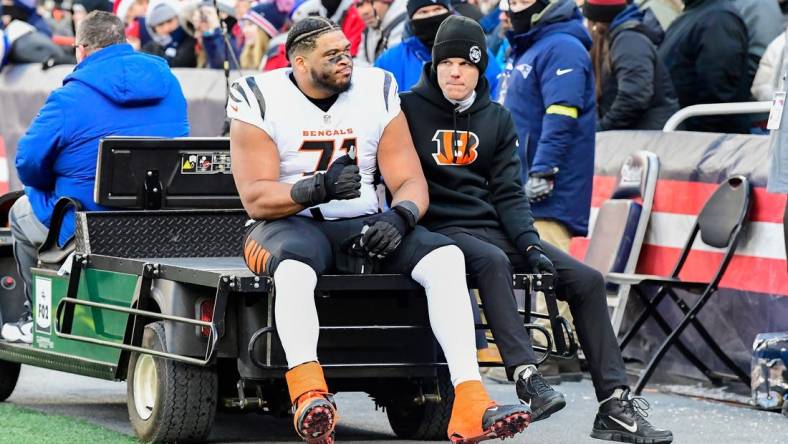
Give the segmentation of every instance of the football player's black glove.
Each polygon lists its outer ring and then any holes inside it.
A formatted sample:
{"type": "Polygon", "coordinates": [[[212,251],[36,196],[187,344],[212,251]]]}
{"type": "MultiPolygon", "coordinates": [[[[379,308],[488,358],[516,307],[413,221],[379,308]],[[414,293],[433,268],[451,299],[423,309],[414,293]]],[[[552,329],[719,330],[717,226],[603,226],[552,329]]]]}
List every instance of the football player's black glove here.
{"type": "Polygon", "coordinates": [[[379,259],[385,258],[397,249],[406,235],[415,228],[419,213],[417,205],[410,201],[402,201],[386,212],[376,214],[364,220],[365,225],[362,231],[361,245],[367,252],[369,256],[379,259]]]}
{"type": "Polygon", "coordinates": [[[296,182],[291,189],[291,197],[293,201],[307,208],[334,200],[346,200],[360,197],[361,179],[358,167],[355,163],[356,154],[353,146],[347,154],[335,160],[325,173],[317,173],[312,176],[296,182]]]}

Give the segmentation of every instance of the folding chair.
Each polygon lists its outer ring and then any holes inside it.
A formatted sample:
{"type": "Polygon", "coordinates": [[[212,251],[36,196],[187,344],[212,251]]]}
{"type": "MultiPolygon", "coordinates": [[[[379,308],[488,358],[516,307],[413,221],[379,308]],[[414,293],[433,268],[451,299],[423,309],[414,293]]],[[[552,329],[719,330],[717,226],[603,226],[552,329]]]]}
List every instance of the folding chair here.
{"type": "Polygon", "coordinates": [[[620,347],[624,349],[649,317],[653,317],[667,337],[641,374],[634,391],[640,393],[671,346],[676,345],[677,349],[715,385],[722,384],[722,377],[713,371],[693,353],[680,339],[681,333],[691,324],[717,357],[745,384],[750,385],[750,376],[740,369],[721,348],[697,318],[698,313],[716,291],[743,234],[747,222],[751,200],[751,186],[744,176],[732,176],[722,183],[705,204],[679,257],[669,277],[645,275],[610,273],[607,277],[609,282],[631,286],[632,290],[646,306],[622,340],[620,347]],[[697,282],[683,281],[679,277],[698,234],[705,244],[724,250],[723,258],[710,282],[697,282]],[[667,295],[685,315],[673,329],[656,308],[667,295]],[[680,289],[699,295],[697,301],[691,306],[673,290],[680,289]],[[644,286],[655,286],[659,289],[650,300],[643,290],[644,286]]]}
{"type": "MultiPolygon", "coordinates": [[[[633,273],[636,267],[647,228],[650,218],[659,170],[659,160],[656,154],[646,151],[638,151],[627,157],[618,174],[614,191],[610,199],[602,204],[597,214],[584,262],[604,275],[611,273],[633,273]]],[[[628,285],[608,284],[607,299],[614,331],[618,335],[630,291],[628,285]]]]}

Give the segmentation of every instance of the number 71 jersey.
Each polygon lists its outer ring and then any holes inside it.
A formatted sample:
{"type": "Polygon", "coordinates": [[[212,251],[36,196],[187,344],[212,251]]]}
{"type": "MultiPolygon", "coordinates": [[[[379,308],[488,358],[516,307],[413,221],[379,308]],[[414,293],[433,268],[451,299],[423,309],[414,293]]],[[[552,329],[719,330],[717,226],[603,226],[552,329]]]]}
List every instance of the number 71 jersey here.
{"type": "Polygon", "coordinates": [[[354,68],[350,89],[340,94],[330,109],[324,113],[301,92],[290,78],[291,68],[283,68],[265,73],[241,78],[231,86],[227,109],[228,117],[256,126],[266,132],[276,144],[280,160],[280,182],[291,184],[317,172],[325,171],[333,161],[355,146],[362,182],[360,197],[352,200],[336,200],[302,211],[299,215],[329,219],[347,218],[376,213],[380,206],[374,184],[377,171],[377,152],[379,141],[388,123],[400,113],[400,105],[396,83],[391,74],[377,68],[354,68]]]}

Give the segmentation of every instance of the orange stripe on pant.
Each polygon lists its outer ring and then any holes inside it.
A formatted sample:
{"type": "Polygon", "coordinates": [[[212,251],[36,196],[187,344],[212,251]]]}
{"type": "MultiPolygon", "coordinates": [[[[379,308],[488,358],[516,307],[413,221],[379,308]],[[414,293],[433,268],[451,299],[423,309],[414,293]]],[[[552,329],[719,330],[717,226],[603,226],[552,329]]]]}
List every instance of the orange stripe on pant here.
{"type": "Polygon", "coordinates": [[[250,247],[248,250],[248,254],[245,255],[245,257],[248,268],[254,272],[256,270],[255,266],[257,259],[258,255],[259,255],[262,248],[255,240],[249,240],[250,247]]]}
{"type": "Polygon", "coordinates": [[[270,255],[270,254],[265,248],[261,248],[261,253],[257,259],[255,266],[255,274],[262,274],[265,270],[265,266],[267,259],[270,255]]]}

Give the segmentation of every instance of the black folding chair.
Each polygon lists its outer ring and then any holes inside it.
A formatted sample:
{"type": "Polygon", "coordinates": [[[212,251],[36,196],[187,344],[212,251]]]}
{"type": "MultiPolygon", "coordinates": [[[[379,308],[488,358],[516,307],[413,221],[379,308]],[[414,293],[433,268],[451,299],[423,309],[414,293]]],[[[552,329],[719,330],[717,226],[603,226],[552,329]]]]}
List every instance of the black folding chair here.
{"type": "Polygon", "coordinates": [[[693,325],[703,340],[720,360],[746,385],[750,385],[750,376],[740,369],[722,349],[697,318],[698,313],[716,291],[743,234],[747,223],[751,200],[751,186],[744,176],[732,176],[722,183],[705,204],[673,270],[669,277],[629,274],[611,273],[606,276],[611,283],[632,285],[632,290],[640,299],[645,307],[621,341],[620,347],[622,351],[633,338],[649,317],[653,317],[657,324],[665,333],[667,337],[641,374],[634,391],[640,393],[671,346],[676,345],[677,349],[715,385],[721,385],[723,378],[713,371],[682,342],[680,336],[687,326],[693,325]],[[723,258],[710,282],[697,282],[683,281],[679,277],[698,234],[705,244],[725,250],[723,258]],[[656,308],[667,295],[685,315],[679,324],[673,329],[656,308]],[[673,289],[681,289],[700,296],[693,305],[689,305],[673,289]],[[648,286],[659,288],[651,300],[642,289],[648,286]]]}

